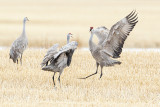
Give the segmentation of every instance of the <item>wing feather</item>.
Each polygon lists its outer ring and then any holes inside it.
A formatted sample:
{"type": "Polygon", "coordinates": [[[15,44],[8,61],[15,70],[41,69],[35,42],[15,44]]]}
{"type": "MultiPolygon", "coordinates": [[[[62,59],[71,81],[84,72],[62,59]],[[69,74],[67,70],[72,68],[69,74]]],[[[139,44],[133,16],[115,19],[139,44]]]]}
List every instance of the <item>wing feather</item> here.
{"type": "Polygon", "coordinates": [[[66,54],[68,58],[67,62],[67,66],[70,66],[72,58],[74,51],[75,50],[70,50],[70,51],[66,53],[66,54]]]}
{"type": "Polygon", "coordinates": [[[57,64],[58,68],[63,69],[65,66],[66,68],[67,63],[66,65],[67,61],[67,57],[65,53],[62,53],[56,60],[56,66],[57,64]]]}
{"type": "Polygon", "coordinates": [[[111,57],[116,58],[120,57],[119,55],[121,54],[124,42],[129,35],[130,33],[131,32],[138,21],[137,19],[138,19],[136,12],[137,11],[132,11],[129,15],[124,18],[112,26],[108,36],[109,37],[105,39],[102,45],[103,48],[105,52],[111,56],[111,57]]]}
{"type": "MultiPolygon", "coordinates": [[[[54,61],[60,61],[60,59],[64,59],[62,58],[61,57],[64,53],[67,58],[65,58],[67,61],[66,65],[67,64],[68,67],[71,63],[72,57],[72,56],[74,52],[78,45],[79,44],[75,41],[73,41],[69,43],[61,48],[58,53],[54,55],[54,61]]],[[[66,60],[64,60],[64,61],[65,61],[66,60]]],[[[58,62],[56,62],[56,63],[57,63],[58,62]]]]}
{"type": "Polygon", "coordinates": [[[69,43],[62,47],[57,54],[54,55],[54,59],[56,59],[60,54],[65,53],[71,50],[75,50],[77,48],[78,44],[76,41],[73,41],[69,43]]]}
{"type": "Polygon", "coordinates": [[[59,45],[57,44],[56,44],[54,45],[50,48],[48,49],[47,53],[44,57],[43,62],[42,60],[41,67],[43,67],[44,65],[48,65],[48,61],[52,60],[52,59],[57,52],[58,54],[57,49],[59,45]]]}
{"type": "Polygon", "coordinates": [[[13,59],[13,62],[17,62],[15,61],[21,56],[19,55],[23,54],[24,50],[27,48],[28,42],[27,38],[24,36],[23,37],[21,36],[15,40],[12,44],[9,55],[10,55],[10,58],[13,59]]]}
{"type": "Polygon", "coordinates": [[[99,27],[95,29],[94,28],[94,33],[97,37],[99,39],[99,43],[97,44],[102,44],[107,37],[109,33],[109,31],[106,27],[102,26],[100,27],[99,27]]]}

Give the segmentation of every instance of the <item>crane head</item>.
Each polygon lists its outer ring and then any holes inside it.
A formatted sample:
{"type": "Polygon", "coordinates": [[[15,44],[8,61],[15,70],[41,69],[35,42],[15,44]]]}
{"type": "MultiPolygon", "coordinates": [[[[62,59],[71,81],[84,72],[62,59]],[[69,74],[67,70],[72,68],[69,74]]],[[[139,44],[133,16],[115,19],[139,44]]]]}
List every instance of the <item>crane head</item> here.
{"type": "Polygon", "coordinates": [[[72,33],[68,33],[67,37],[68,36],[69,36],[73,38],[72,36],[73,34],[72,33]]]}
{"type": "Polygon", "coordinates": [[[72,35],[70,32],[69,35],[72,35]]]}
{"type": "Polygon", "coordinates": [[[24,21],[28,21],[30,20],[26,17],[24,17],[24,21]]]}
{"type": "Polygon", "coordinates": [[[90,31],[92,31],[93,27],[90,27],[90,31]]]}

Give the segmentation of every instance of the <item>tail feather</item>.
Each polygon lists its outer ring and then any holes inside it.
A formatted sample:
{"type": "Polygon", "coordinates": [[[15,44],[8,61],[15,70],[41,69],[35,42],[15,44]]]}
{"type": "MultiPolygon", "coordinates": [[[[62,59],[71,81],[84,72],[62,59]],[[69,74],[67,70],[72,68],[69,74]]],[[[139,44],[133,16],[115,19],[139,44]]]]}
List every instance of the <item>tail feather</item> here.
{"type": "Polygon", "coordinates": [[[113,66],[117,64],[120,65],[122,63],[120,61],[114,60],[110,58],[109,57],[107,63],[106,61],[106,66],[113,66]]]}
{"type": "Polygon", "coordinates": [[[119,65],[123,62],[117,61],[113,63],[115,64],[119,64],[119,65]]]}
{"type": "Polygon", "coordinates": [[[12,58],[10,55],[10,59],[12,59],[15,64],[17,60],[16,58],[12,58]]]}
{"type": "Polygon", "coordinates": [[[16,63],[17,59],[18,59],[20,54],[19,55],[16,53],[12,54],[8,54],[11,56],[9,58],[13,60],[14,63],[16,63]]]}
{"type": "Polygon", "coordinates": [[[48,66],[43,67],[42,70],[47,71],[53,71],[53,67],[48,65],[48,66]]]}

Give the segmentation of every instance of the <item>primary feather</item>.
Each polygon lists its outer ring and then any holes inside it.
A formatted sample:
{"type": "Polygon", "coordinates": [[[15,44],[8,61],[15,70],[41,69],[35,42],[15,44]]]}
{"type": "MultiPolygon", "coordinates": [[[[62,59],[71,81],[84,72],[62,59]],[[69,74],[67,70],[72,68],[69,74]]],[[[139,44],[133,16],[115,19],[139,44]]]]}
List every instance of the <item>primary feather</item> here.
{"type": "Polygon", "coordinates": [[[118,56],[121,54],[124,42],[129,35],[130,31],[131,32],[138,21],[137,18],[138,20],[137,13],[136,15],[134,10],[134,12],[132,11],[129,15],[124,18],[112,26],[112,27],[107,38],[104,41],[102,45],[105,52],[112,56],[113,58],[117,58],[121,56],[118,56]]]}

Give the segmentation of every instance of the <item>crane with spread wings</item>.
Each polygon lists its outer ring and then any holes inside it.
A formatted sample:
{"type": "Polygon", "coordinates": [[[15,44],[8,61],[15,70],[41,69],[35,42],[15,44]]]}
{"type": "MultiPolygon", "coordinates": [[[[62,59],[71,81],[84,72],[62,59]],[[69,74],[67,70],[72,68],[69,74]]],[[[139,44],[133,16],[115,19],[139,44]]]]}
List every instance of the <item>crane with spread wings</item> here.
{"type": "Polygon", "coordinates": [[[70,38],[72,34],[70,32],[67,36],[67,44],[61,48],[60,47],[59,51],[57,50],[58,46],[58,44],[53,45],[50,49],[49,48],[46,55],[45,55],[43,60],[41,64],[42,70],[46,71],[50,71],[55,73],[54,74],[52,78],[53,79],[54,87],[55,85],[54,77],[57,71],[58,73],[59,71],[59,75],[58,80],[60,84],[60,77],[63,71],[63,69],[67,67],[68,66],[70,66],[73,54],[78,45],[79,44],[75,41],[69,42],[70,38]],[[49,63],[51,64],[48,64],[49,63]]]}
{"type": "Polygon", "coordinates": [[[84,78],[79,78],[81,79],[85,79],[94,75],[97,74],[99,65],[100,65],[101,69],[100,79],[102,77],[103,73],[102,71],[104,66],[112,66],[116,64],[121,64],[121,62],[113,59],[114,58],[119,58],[123,48],[124,42],[129,35],[130,31],[131,32],[138,21],[138,17],[137,16],[136,11],[132,11],[131,13],[122,19],[112,26],[110,30],[103,26],[95,29],[92,27],[90,27],[91,37],[90,35],[89,44],[89,48],[93,57],[96,61],[97,68],[95,73],[92,74],[84,78]],[[94,34],[98,37],[99,41],[99,42],[97,46],[92,40],[94,34]]]}

